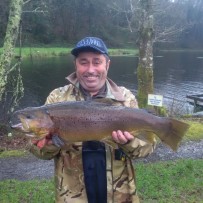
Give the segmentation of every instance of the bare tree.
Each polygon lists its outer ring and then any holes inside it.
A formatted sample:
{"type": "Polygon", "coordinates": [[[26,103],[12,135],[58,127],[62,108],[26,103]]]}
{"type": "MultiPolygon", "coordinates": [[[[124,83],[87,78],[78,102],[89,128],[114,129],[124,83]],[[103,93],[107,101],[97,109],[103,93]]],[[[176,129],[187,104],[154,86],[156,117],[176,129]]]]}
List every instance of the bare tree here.
{"type": "Polygon", "coordinates": [[[10,8],[8,22],[6,31],[6,35],[4,40],[3,51],[0,58],[0,99],[1,107],[4,107],[0,110],[5,110],[5,108],[4,104],[9,103],[11,102],[9,101],[5,101],[7,97],[7,96],[10,92],[13,97],[9,97],[13,102],[13,103],[17,102],[18,98],[22,95],[23,89],[21,76],[19,73],[19,67],[20,59],[15,65],[11,66],[11,63],[14,57],[14,50],[16,42],[19,32],[19,27],[21,20],[22,8],[23,4],[23,0],[11,0],[10,3],[10,8]],[[8,86],[9,82],[11,83],[14,88],[11,93],[8,86]],[[18,74],[14,77],[12,77],[12,73],[17,70],[18,74]]]}
{"type": "Polygon", "coordinates": [[[139,61],[137,69],[138,87],[138,98],[139,106],[142,107],[146,107],[147,105],[147,101],[148,95],[149,93],[153,93],[153,42],[154,36],[153,21],[153,17],[152,6],[153,0],[142,0],[140,1],[141,9],[140,24],[139,37],[139,61]]]}
{"type": "Polygon", "coordinates": [[[155,18],[154,27],[155,33],[154,42],[174,42],[178,40],[180,36],[184,31],[192,26],[192,22],[188,22],[187,19],[187,13],[186,6],[183,6],[183,5],[180,0],[176,2],[168,0],[170,1],[157,0],[154,4],[154,20],[155,18]]]}
{"type": "MultiPolygon", "coordinates": [[[[24,91],[20,70],[21,58],[21,54],[15,57],[15,48],[16,42],[19,35],[19,42],[21,48],[21,35],[18,34],[21,33],[21,17],[23,10],[23,5],[31,1],[31,0],[24,1],[22,0],[11,0],[9,7],[9,14],[5,37],[3,47],[3,51],[0,57],[0,100],[1,110],[0,108],[1,123],[6,123],[9,117],[9,113],[13,111],[15,106],[17,106],[20,99],[23,95],[24,91]],[[16,60],[17,57],[17,62],[16,60]]],[[[32,12],[41,12],[40,7],[36,7],[32,12]]]]}
{"type": "Polygon", "coordinates": [[[149,0],[126,0],[125,2],[120,0],[114,0],[109,7],[121,15],[121,13],[125,21],[125,25],[127,25],[125,28],[134,33],[134,35],[138,36],[134,44],[138,44],[139,50],[139,63],[137,68],[138,88],[138,96],[139,104],[142,108],[147,106],[147,98],[149,93],[153,93],[153,48],[154,42],[175,42],[185,30],[189,29],[193,24],[193,22],[187,20],[187,6],[195,6],[200,5],[201,0],[178,0],[174,1],[170,0],[155,0],[157,1],[149,0]]]}
{"type": "Polygon", "coordinates": [[[153,42],[154,38],[153,19],[152,5],[153,1],[151,0],[131,0],[123,1],[115,0],[113,4],[109,7],[118,13],[123,14],[124,20],[126,18],[125,25],[127,25],[126,29],[128,29],[136,35],[138,36],[134,44],[138,45],[139,49],[139,61],[137,69],[138,89],[138,94],[137,94],[139,106],[142,107],[147,107],[147,102],[148,94],[153,92],[153,42]]]}

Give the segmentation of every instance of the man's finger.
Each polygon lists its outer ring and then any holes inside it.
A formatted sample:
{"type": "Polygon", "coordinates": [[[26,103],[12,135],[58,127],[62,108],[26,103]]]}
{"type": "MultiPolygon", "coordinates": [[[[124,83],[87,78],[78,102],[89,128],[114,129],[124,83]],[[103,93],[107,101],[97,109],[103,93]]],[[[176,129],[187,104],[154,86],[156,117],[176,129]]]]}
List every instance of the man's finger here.
{"type": "Polygon", "coordinates": [[[133,140],[134,138],[134,136],[128,132],[127,131],[123,131],[125,132],[123,133],[127,140],[130,141],[128,140],[133,140]]]}
{"type": "Polygon", "coordinates": [[[112,133],[113,140],[117,143],[119,142],[117,135],[117,133],[118,132],[114,131],[112,133]]]}
{"type": "Polygon", "coordinates": [[[49,140],[45,139],[41,139],[43,140],[39,140],[37,143],[37,148],[38,146],[41,150],[42,146],[43,148],[44,146],[47,142],[49,140]]]}
{"type": "Polygon", "coordinates": [[[122,133],[119,129],[117,132],[118,139],[120,144],[123,144],[127,142],[128,141],[124,135],[123,132],[122,133]]]}

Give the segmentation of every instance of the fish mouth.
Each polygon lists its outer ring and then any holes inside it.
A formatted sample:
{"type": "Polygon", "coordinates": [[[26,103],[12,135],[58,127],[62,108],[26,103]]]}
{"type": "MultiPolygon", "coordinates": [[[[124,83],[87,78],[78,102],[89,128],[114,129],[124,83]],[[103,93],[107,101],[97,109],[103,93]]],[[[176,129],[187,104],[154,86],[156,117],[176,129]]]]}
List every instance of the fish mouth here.
{"type": "Polygon", "coordinates": [[[22,123],[17,123],[19,124],[11,125],[11,128],[20,132],[31,138],[37,138],[42,139],[42,138],[47,136],[49,133],[45,132],[41,132],[39,136],[35,133],[29,130],[29,128],[25,128],[22,123]]]}
{"type": "Polygon", "coordinates": [[[25,129],[23,125],[21,124],[23,123],[17,123],[19,124],[11,125],[11,127],[12,129],[23,132],[24,133],[26,133],[26,135],[31,137],[32,135],[32,138],[34,134],[30,133],[31,132],[27,129],[25,129]]]}
{"type": "Polygon", "coordinates": [[[19,118],[21,122],[17,123],[18,124],[11,125],[11,128],[16,130],[21,131],[25,133],[28,132],[26,133],[30,133],[30,129],[29,125],[27,121],[27,119],[24,119],[20,117],[19,118]]]}
{"type": "Polygon", "coordinates": [[[17,123],[19,124],[11,125],[11,128],[17,130],[25,132],[25,130],[22,124],[23,123],[17,123]]]}
{"type": "Polygon", "coordinates": [[[25,135],[32,138],[36,137],[36,135],[31,133],[27,134],[29,133],[25,133],[25,135]]]}

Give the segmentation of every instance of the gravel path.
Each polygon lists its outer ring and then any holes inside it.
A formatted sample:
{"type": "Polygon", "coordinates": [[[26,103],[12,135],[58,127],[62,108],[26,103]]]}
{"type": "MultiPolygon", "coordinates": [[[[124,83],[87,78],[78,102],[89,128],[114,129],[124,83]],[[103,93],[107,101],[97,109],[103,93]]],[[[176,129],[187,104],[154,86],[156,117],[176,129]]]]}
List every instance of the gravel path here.
{"type": "MultiPolygon", "coordinates": [[[[25,180],[38,179],[45,179],[53,177],[54,171],[54,165],[53,160],[48,161],[46,160],[41,160],[37,158],[30,154],[30,155],[24,157],[20,157],[16,158],[17,157],[1,158],[0,161],[0,180],[11,179],[25,180]]],[[[146,158],[141,159],[135,161],[137,162],[142,162],[146,163],[150,162],[161,161],[172,160],[184,158],[199,159],[203,159],[203,140],[197,142],[193,142],[191,141],[181,145],[176,153],[174,152],[167,147],[161,144],[158,145],[154,153],[146,158]]]]}
{"type": "Polygon", "coordinates": [[[49,161],[45,160],[41,160],[37,158],[30,154],[30,155],[24,157],[20,157],[16,158],[16,157],[5,158],[1,158],[0,161],[0,180],[11,179],[23,180],[40,179],[46,179],[52,177],[54,173],[54,165],[53,160],[49,161]]]}
{"type": "Polygon", "coordinates": [[[203,139],[198,142],[190,141],[186,143],[181,145],[176,152],[173,151],[164,145],[163,144],[159,144],[156,149],[151,155],[146,158],[143,158],[138,161],[147,162],[163,161],[172,160],[184,158],[193,159],[202,159],[203,161],[203,139]]]}

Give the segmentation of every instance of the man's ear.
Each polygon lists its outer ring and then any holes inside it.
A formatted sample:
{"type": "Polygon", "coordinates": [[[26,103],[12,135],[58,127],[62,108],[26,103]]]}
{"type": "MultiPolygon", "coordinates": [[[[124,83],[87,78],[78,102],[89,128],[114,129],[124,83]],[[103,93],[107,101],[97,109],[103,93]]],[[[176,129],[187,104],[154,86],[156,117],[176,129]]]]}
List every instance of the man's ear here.
{"type": "Polygon", "coordinates": [[[107,61],[106,69],[108,72],[110,65],[110,60],[107,61]]]}
{"type": "Polygon", "coordinates": [[[74,58],[73,63],[76,70],[76,59],[75,60],[74,58]]]}

